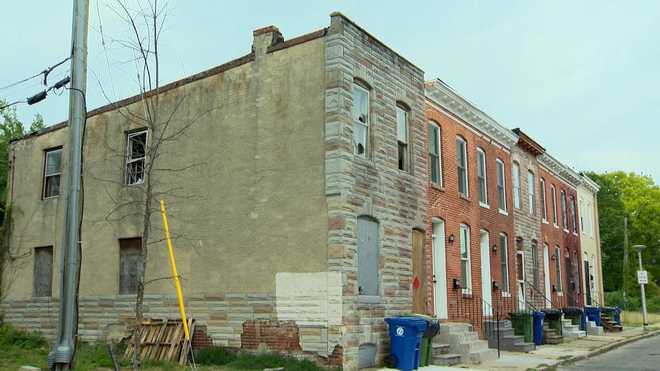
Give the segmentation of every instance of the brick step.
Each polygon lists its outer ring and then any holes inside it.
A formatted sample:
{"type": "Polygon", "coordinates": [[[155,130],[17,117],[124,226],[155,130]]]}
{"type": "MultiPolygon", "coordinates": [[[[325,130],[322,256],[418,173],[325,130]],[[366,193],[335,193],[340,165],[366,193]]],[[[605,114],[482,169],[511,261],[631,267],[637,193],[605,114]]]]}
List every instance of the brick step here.
{"type": "Polygon", "coordinates": [[[446,354],[442,354],[437,356],[433,355],[431,363],[435,366],[452,366],[461,363],[461,355],[459,354],[452,354],[448,353],[446,354]]]}

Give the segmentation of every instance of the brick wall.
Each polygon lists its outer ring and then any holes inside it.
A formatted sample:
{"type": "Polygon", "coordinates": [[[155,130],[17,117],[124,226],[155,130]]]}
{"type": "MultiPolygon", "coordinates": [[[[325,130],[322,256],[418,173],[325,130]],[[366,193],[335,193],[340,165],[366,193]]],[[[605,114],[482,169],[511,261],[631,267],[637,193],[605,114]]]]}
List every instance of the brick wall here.
{"type": "MultiPolygon", "coordinates": [[[[496,281],[501,288],[502,275],[499,254],[500,243],[499,238],[500,232],[508,235],[509,247],[508,251],[509,267],[508,275],[512,293],[515,297],[513,261],[514,253],[512,240],[513,232],[512,199],[511,192],[510,153],[507,148],[494,141],[450,113],[432,104],[427,104],[426,112],[427,124],[432,121],[441,128],[441,164],[443,182],[442,186],[428,182],[428,195],[429,201],[426,246],[428,289],[428,305],[431,313],[436,313],[433,281],[432,222],[435,217],[445,221],[446,266],[448,295],[448,314],[450,320],[465,320],[474,310],[478,312],[479,300],[462,295],[460,290],[452,290],[453,279],[461,280],[459,228],[462,222],[470,226],[470,240],[472,295],[476,299],[482,297],[480,230],[489,231],[489,246],[491,281],[496,281]],[[467,199],[459,194],[456,160],[456,139],[459,135],[467,141],[469,190],[467,199]],[[476,152],[478,147],[485,151],[486,159],[486,174],[488,207],[480,206],[478,189],[476,152]],[[496,162],[498,158],[505,163],[506,197],[508,215],[498,211],[498,204],[496,162]],[[449,244],[448,239],[452,234],[456,240],[449,244]],[[495,254],[492,250],[493,244],[499,248],[495,254]]],[[[490,287],[492,298],[490,304],[501,301],[501,292],[490,287]]]]}
{"type": "Polygon", "coordinates": [[[328,269],[343,274],[342,342],[343,346],[343,367],[348,370],[357,368],[359,345],[367,343],[376,345],[378,363],[389,351],[387,344],[389,340],[383,320],[384,316],[412,311],[412,248],[411,244],[413,228],[425,229],[426,201],[426,171],[423,72],[341,14],[333,12],[326,40],[326,120],[325,124],[326,144],[326,194],[329,224],[328,239],[328,269]],[[357,217],[362,215],[373,217],[379,222],[379,284],[380,296],[377,303],[362,303],[358,296],[356,235],[357,217]],[[352,86],[356,78],[371,87],[370,102],[370,132],[368,156],[366,160],[353,155],[352,86]],[[410,107],[409,124],[410,172],[398,171],[395,111],[397,100],[410,107]]]}
{"type": "Polygon", "coordinates": [[[541,227],[543,242],[548,244],[550,251],[550,267],[551,287],[556,286],[557,273],[555,260],[553,259],[554,247],[559,245],[561,252],[561,273],[563,289],[561,293],[552,290],[552,301],[554,306],[561,307],[582,303],[580,270],[581,256],[579,235],[572,232],[572,222],[573,218],[570,212],[570,198],[571,194],[577,201],[577,190],[565,181],[543,166],[540,166],[540,174],[545,179],[548,210],[548,223],[543,223],[541,227]],[[565,228],[562,221],[561,200],[561,191],[565,191],[567,196],[567,209],[569,225],[565,228]],[[553,219],[551,186],[555,186],[557,207],[557,226],[554,225],[553,219]],[[565,254],[569,254],[572,266],[567,268],[565,254]],[[572,289],[571,281],[575,281],[572,289]]]}

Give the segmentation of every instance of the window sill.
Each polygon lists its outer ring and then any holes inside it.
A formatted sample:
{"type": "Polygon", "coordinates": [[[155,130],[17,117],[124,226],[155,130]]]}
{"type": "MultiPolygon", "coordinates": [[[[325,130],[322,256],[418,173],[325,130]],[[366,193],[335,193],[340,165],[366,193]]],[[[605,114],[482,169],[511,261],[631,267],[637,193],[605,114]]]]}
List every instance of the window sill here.
{"type": "Polygon", "coordinates": [[[501,295],[502,297],[511,298],[511,293],[509,292],[502,292],[501,295]]]}
{"type": "Polygon", "coordinates": [[[569,230],[567,229],[563,229],[563,232],[567,234],[569,233],[569,230]]]}
{"type": "Polygon", "coordinates": [[[498,211],[501,215],[508,216],[509,214],[506,210],[498,209],[498,211]]]}
{"type": "Polygon", "coordinates": [[[374,163],[373,159],[365,157],[360,155],[354,154],[354,162],[367,166],[371,167],[375,167],[375,163],[374,163]]]}
{"type": "Polygon", "coordinates": [[[573,231],[573,235],[578,236],[578,233],[574,232],[573,231]]]}
{"type": "Polygon", "coordinates": [[[543,219],[542,218],[542,223],[548,225],[546,224],[550,224],[549,223],[547,220],[543,219]]]}
{"type": "Polygon", "coordinates": [[[563,296],[563,292],[557,292],[557,294],[556,292],[557,296],[562,297],[563,296]]]}
{"type": "Polygon", "coordinates": [[[358,303],[361,304],[380,304],[381,300],[381,296],[365,295],[359,295],[358,298],[358,303]]]}
{"type": "Polygon", "coordinates": [[[490,206],[488,204],[481,202],[479,202],[479,206],[486,209],[490,209],[490,206]]]}
{"type": "Polygon", "coordinates": [[[560,229],[559,228],[559,226],[557,224],[553,224],[554,228],[560,229]]]}
{"type": "Polygon", "coordinates": [[[461,193],[459,193],[459,198],[460,198],[466,201],[470,201],[469,197],[465,194],[461,193]]]}
{"type": "Polygon", "coordinates": [[[58,199],[60,195],[59,194],[55,196],[46,197],[42,197],[41,200],[42,201],[46,201],[56,199],[58,199]]]}
{"type": "Polygon", "coordinates": [[[431,182],[431,187],[436,190],[443,192],[445,192],[445,188],[441,185],[440,184],[431,182]]]}
{"type": "Polygon", "coordinates": [[[462,297],[465,298],[471,299],[472,298],[472,294],[471,289],[462,289],[462,297]]]}

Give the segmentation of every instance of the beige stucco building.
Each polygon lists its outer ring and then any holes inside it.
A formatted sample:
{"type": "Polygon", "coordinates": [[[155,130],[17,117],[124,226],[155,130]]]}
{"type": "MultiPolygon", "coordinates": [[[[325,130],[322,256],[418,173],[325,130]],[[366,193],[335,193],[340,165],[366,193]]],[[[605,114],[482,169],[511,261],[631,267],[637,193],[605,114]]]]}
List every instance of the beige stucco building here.
{"type": "MultiPolygon", "coordinates": [[[[109,327],[127,322],[133,314],[136,256],[142,230],[144,175],[139,173],[147,161],[155,163],[152,179],[156,196],[167,202],[179,271],[182,278],[189,314],[205,327],[214,344],[246,349],[262,347],[298,354],[349,369],[382,362],[388,342],[383,316],[412,311],[412,241],[423,241],[426,212],[427,156],[425,144],[423,72],[340,13],[332,13],[330,26],[288,41],[272,26],[255,31],[252,52],[240,58],[162,87],[159,93],[160,117],[173,117],[172,124],[156,132],[146,131],[138,118],[144,103],[137,96],[88,112],[84,153],[84,219],[82,227],[82,266],[80,284],[80,338],[90,341],[103,339],[109,327]],[[151,151],[158,138],[165,138],[157,156],[151,151]]],[[[64,201],[59,194],[59,179],[66,163],[67,126],[62,122],[11,144],[10,217],[10,254],[5,265],[0,312],[8,322],[53,336],[58,312],[60,248],[64,201]]],[[[167,280],[155,280],[146,287],[146,316],[178,317],[173,289],[167,280]]],[[[153,213],[146,281],[170,275],[159,213],[153,213]]]]}
{"type": "Polygon", "coordinates": [[[584,294],[584,304],[594,306],[605,305],[604,298],[601,249],[599,230],[597,195],[599,188],[598,184],[592,181],[588,176],[581,174],[581,184],[577,187],[578,207],[580,216],[581,234],[580,238],[582,254],[582,258],[581,267],[583,280],[582,285],[582,291],[584,294]]]}

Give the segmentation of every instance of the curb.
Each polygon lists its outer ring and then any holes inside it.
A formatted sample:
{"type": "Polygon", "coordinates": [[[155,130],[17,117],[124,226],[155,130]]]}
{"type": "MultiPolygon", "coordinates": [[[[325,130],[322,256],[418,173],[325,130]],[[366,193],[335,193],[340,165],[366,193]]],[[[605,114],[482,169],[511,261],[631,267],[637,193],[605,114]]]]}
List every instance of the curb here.
{"type": "Polygon", "coordinates": [[[537,369],[540,371],[549,371],[554,370],[558,367],[563,366],[570,364],[593,357],[617,348],[630,343],[647,338],[655,336],[660,334],[660,330],[653,330],[639,335],[630,337],[623,340],[612,343],[592,351],[586,354],[577,356],[567,359],[561,361],[553,365],[544,367],[537,369]]]}

